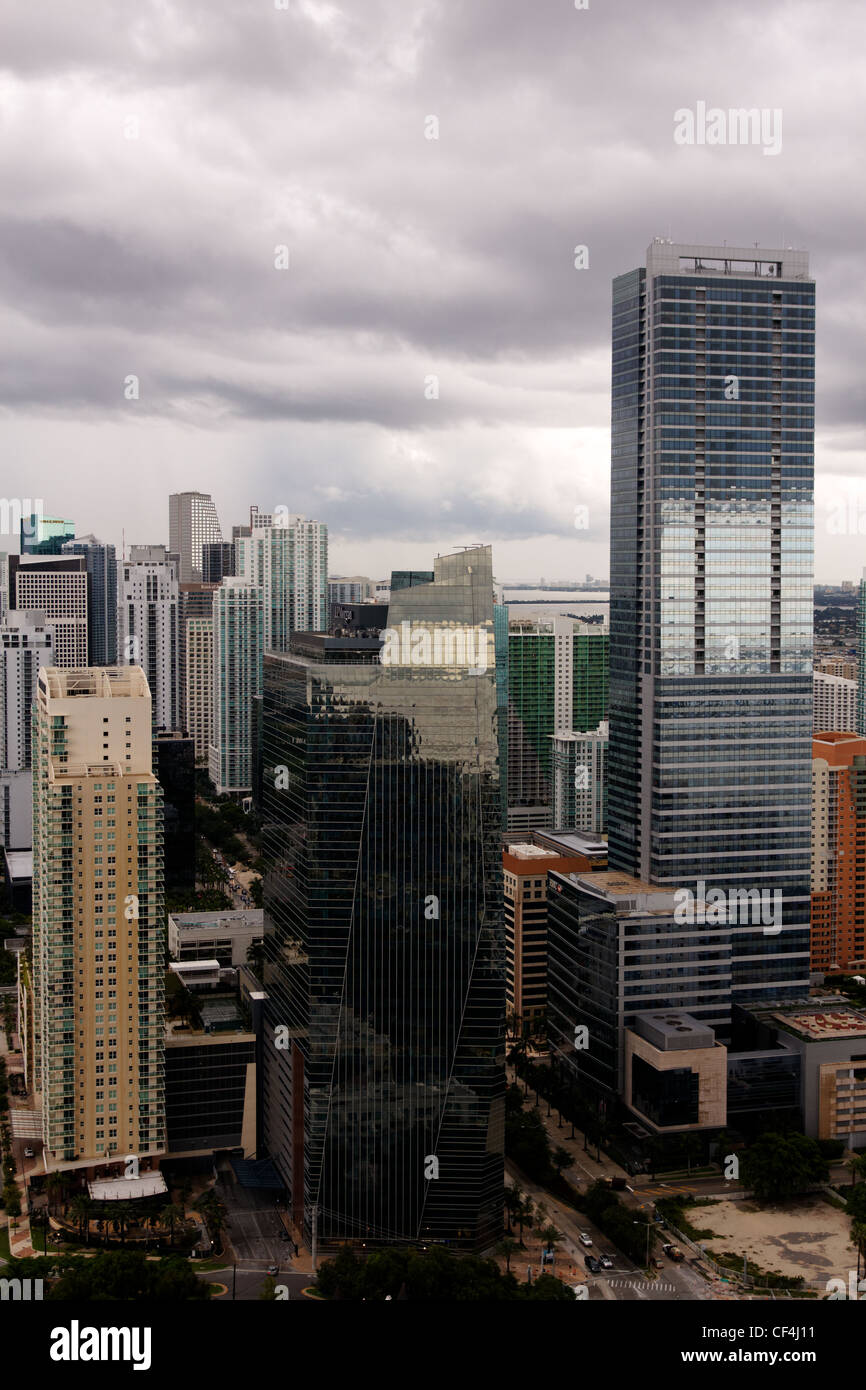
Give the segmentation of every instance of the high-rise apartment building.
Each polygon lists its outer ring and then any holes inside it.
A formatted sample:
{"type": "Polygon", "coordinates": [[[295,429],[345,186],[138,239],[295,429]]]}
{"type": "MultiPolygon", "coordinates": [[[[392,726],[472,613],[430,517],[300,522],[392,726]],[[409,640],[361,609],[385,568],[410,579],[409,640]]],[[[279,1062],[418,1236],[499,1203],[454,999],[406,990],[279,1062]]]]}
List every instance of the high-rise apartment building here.
{"type": "Polygon", "coordinates": [[[732,1002],[805,993],[808,988],[812,685],[812,515],[814,447],[814,286],[805,252],[683,245],[657,238],[647,251],[646,266],[616,278],[613,288],[611,671],[608,822],[611,865],[654,885],[694,889],[696,884],[783,893],[782,930],[769,932],[752,922],[731,924],[732,998],[720,1002],[720,1027],[732,1002]]]}
{"type": "Polygon", "coordinates": [[[816,669],[813,675],[813,733],[829,731],[857,733],[857,681],[837,675],[826,674],[816,669]]]}
{"type": "Polygon", "coordinates": [[[235,542],[238,575],[263,590],[265,650],[286,651],[293,631],[328,631],[328,605],[327,564],[328,544],[327,527],[322,523],[295,516],[285,517],[285,525],[254,525],[249,537],[238,537],[235,542]]]}
{"type": "Polygon", "coordinates": [[[172,730],[180,727],[180,639],[179,594],[177,561],[161,546],[131,546],[129,559],[121,562],[118,603],[118,645],[120,662],[141,666],[145,672],[151,696],[154,727],[172,730]]]}
{"type": "Polygon", "coordinates": [[[32,800],[31,713],[40,666],[53,666],[53,630],[40,613],[10,610],[0,624],[0,849],[27,850],[32,846],[32,800]]]}
{"type": "Polygon", "coordinates": [[[213,602],[212,631],[213,659],[211,736],[209,751],[209,776],[219,794],[240,794],[252,791],[253,773],[252,719],[253,699],[261,694],[264,627],[262,589],[238,577],[229,577],[215,592],[213,602]]]}
{"type": "Polygon", "coordinates": [[[827,732],[817,735],[813,741],[812,854],[812,906],[811,961],[813,970],[830,973],[866,970],[866,739],[851,733],[827,732]]]}
{"type": "Polygon", "coordinates": [[[508,637],[508,677],[507,824],[509,830],[526,830],[553,826],[555,820],[553,808],[552,738],[556,733],[595,729],[607,715],[609,638],[604,630],[589,630],[574,619],[560,617],[536,620],[511,619],[508,637]]]}
{"type": "Polygon", "coordinates": [[[363,576],[333,576],[328,581],[329,604],[361,604],[373,601],[375,585],[372,580],[363,576]]]}
{"type": "Polygon", "coordinates": [[[21,518],[20,531],[20,554],[49,555],[57,555],[62,553],[63,544],[75,536],[75,522],[59,519],[50,519],[37,512],[21,518]]]}
{"type": "Polygon", "coordinates": [[[93,1164],[113,1155],[151,1156],[164,1150],[163,1032],[164,1028],[162,792],[152,770],[150,693],[142,669],[133,667],[72,670],[42,668],[38,683],[33,741],[34,804],[33,955],[33,1025],[28,1068],[41,1102],[46,1167],[93,1164]]]}
{"type": "Polygon", "coordinates": [[[857,676],[858,682],[857,705],[857,720],[856,731],[862,736],[866,736],[866,568],[864,568],[858,591],[857,614],[857,676]]]}
{"type": "Polygon", "coordinates": [[[61,555],[83,555],[88,579],[88,664],[92,666],[114,666],[117,662],[117,569],[115,546],[99,541],[93,534],[63,542],[60,548],[61,555]]]}
{"type": "Polygon", "coordinates": [[[202,548],[205,543],[222,541],[222,535],[215,505],[210,495],[195,491],[190,491],[169,495],[169,552],[179,557],[179,581],[184,582],[202,581],[202,548]]]}
{"type": "Polygon", "coordinates": [[[215,582],[180,584],[179,634],[180,640],[180,675],[179,726],[194,737],[196,745],[196,761],[207,763],[210,738],[210,716],[212,701],[212,625],[213,597],[218,587],[215,582]],[[195,632],[191,642],[191,624],[195,624],[195,632]],[[202,664],[206,658],[207,667],[202,664]]]}
{"type": "Polygon", "coordinates": [[[80,556],[14,555],[9,557],[10,607],[26,612],[40,613],[51,624],[54,634],[54,665],[65,668],[78,668],[86,665],[88,660],[88,578],[85,559],[80,556]]]}
{"type": "Polygon", "coordinates": [[[815,662],[814,668],[816,672],[837,676],[849,680],[856,681],[858,665],[856,659],[835,657],[836,658],[824,658],[815,662]]]}
{"type": "Polygon", "coordinates": [[[606,832],[606,763],[609,738],[609,725],[603,720],[595,730],[582,732],[559,732],[553,736],[553,820],[556,827],[573,827],[599,834],[606,832]]]}
{"type": "Polygon", "coordinates": [[[268,995],[266,1031],[277,1043],[265,1051],[264,1122],[268,1150],[287,1186],[295,1221],[326,1245],[347,1239],[376,1244],[432,1239],[483,1249],[501,1232],[504,1116],[504,960],[497,706],[491,552],[483,547],[436,559],[433,578],[392,589],[389,623],[381,639],[301,634],[290,652],[267,654],[261,728],[265,875],[265,985],[268,995]]]}

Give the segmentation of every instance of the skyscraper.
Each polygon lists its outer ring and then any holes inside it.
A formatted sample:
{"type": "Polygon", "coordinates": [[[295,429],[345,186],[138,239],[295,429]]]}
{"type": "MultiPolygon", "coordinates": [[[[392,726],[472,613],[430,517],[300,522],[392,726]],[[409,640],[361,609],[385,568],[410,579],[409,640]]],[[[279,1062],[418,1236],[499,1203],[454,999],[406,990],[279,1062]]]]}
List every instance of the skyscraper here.
{"type": "Polygon", "coordinates": [[[117,570],[115,546],[99,541],[93,534],[66,541],[61,546],[60,553],[84,556],[88,580],[88,661],[91,666],[114,666],[117,661],[117,570]]]}
{"type": "Polygon", "coordinates": [[[213,670],[213,629],[212,622],[213,600],[219,584],[204,582],[180,584],[180,726],[193,737],[197,763],[208,763],[211,731],[213,670]]]}
{"type": "Polygon", "coordinates": [[[83,556],[11,555],[9,561],[10,607],[26,612],[41,613],[52,626],[54,634],[53,653],[55,666],[79,668],[87,664],[88,656],[88,577],[83,556]]]}
{"type": "Polygon", "coordinates": [[[211,742],[209,752],[209,776],[219,794],[248,793],[252,791],[253,771],[252,722],[253,697],[261,695],[264,622],[262,590],[239,577],[229,577],[214,593],[212,625],[213,662],[211,742]]]}
{"type": "Polygon", "coordinates": [[[221,541],[222,535],[215,505],[211,495],[193,491],[169,495],[169,553],[179,556],[179,580],[184,583],[202,580],[202,545],[208,542],[221,541]]]}
{"type": "Polygon", "coordinates": [[[0,624],[0,848],[27,849],[32,845],[31,712],[40,666],[52,666],[53,632],[41,613],[10,610],[0,624]]]}
{"type": "MultiPolygon", "coordinates": [[[[805,252],[680,245],[658,238],[648,249],[646,266],[615,279],[613,289],[611,675],[608,816],[611,865],[656,885],[753,889],[783,893],[783,928],[771,934],[752,924],[730,924],[733,959],[732,1000],[770,998],[806,992],[809,966],[809,826],[811,785],[811,663],[815,288],[805,252]]],[[[725,1027],[730,999],[714,1021],[725,1027]]]]}
{"type": "Polygon", "coordinates": [[[861,972],[866,966],[866,885],[863,864],[866,857],[866,740],[853,734],[836,731],[819,733],[813,741],[812,864],[812,915],[811,958],[813,970],[827,972],[861,972]]]}
{"type": "Polygon", "coordinates": [[[33,1030],[28,1070],[41,1094],[45,1157],[48,1168],[132,1152],[141,1157],[164,1150],[164,1089],[162,1077],[164,1013],[163,950],[162,791],[152,771],[150,695],[143,672],[136,667],[65,670],[49,667],[40,672],[34,733],[33,1030]]]}
{"type": "Polygon", "coordinates": [[[264,1123],[268,1150],[288,1187],[295,1220],[325,1243],[354,1238],[371,1244],[431,1238],[483,1249],[501,1232],[504,1116],[504,954],[498,736],[491,555],[488,547],[436,559],[433,577],[393,588],[387,628],[379,638],[298,636],[291,651],[266,655],[261,738],[265,863],[265,982],[269,998],[267,1028],[276,1045],[265,1048],[264,1123]]]}
{"type": "Polygon", "coordinates": [[[296,516],[286,516],[283,524],[266,525],[257,521],[248,537],[239,536],[235,541],[238,576],[263,589],[264,641],[266,650],[285,651],[288,647],[290,634],[294,631],[328,631],[328,599],[327,570],[328,541],[327,528],[324,524],[296,516]]]}
{"type": "Polygon", "coordinates": [[[180,661],[179,592],[176,561],[166,553],[165,546],[131,546],[129,559],[121,564],[118,603],[118,645],[120,662],[141,666],[145,672],[151,696],[154,727],[172,730],[179,728],[180,661]]]}
{"type": "Polygon", "coordinates": [[[202,549],[202,578],[204,583],[220,583],[223,578],[235,575],[234,543],[230,541],[211,541],[203,544],[202,549]]]}

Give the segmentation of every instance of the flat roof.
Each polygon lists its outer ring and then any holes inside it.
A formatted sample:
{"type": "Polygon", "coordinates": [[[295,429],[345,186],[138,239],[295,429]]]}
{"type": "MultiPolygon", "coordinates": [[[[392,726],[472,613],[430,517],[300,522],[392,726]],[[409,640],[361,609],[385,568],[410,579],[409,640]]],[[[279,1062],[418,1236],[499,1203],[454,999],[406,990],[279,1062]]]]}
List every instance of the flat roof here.
{"type": "Polygon", "coordinates": [[[8,875],[11,881],[32,879],[33,873],[33,850],[5,850],[5,857],[8,875]]]}
{"type": "Polygon", "coordinates": [[[131,1178],[122,1177],[113,1179],[98,1180],[88,1183],[88,1191],[91,1198],[98,1201],[116,1201],[131,1200],[163,1194],[168,1191],[165,1179],[159,1170],[131,1178]]]}
{"type": "Polygon", "coordinates": [[[837,1009],[830,1009],[790,1013],[782,1012],[773,1013],[772,1017],[802,1037],[814,1040],[840,1039],[866,1036],[866,1016],[849,1008],[842,1007],[837,1009]]]}

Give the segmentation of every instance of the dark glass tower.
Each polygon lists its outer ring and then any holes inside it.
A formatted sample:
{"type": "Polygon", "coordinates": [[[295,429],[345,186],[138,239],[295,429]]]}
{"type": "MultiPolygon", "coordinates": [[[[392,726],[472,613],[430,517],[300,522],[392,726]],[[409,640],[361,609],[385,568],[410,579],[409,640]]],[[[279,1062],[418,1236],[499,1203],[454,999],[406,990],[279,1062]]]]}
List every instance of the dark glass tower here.
{"type": "Polygon", "coordinates": [[[115,547],[100,541],[92,535],[65,541],[61,547],[61,553],[84,556],[88,577],[88,642],[89,662],[90,666],[114,666],[117,662],[117,572],[115,547]]]}
{"type": "MultiPolygon", "coordinates": [[[[654,883],[693,889],[701,878],[710,887],[782,893],[781,931],[771,933],[749,921],[731,923],[732,1002],[806,993],[809,965],[812,552],[815,291],[805,252],[677,245],[659,238],[648,249],[646,267],[616,278],[613,288],[613,384],[609,802],[610,865],[654,883]]],[[[715,1022],[725,1031],[728,1009],[715,1022]]]]}
{"type": "Polygon", "coordinates": [[[480,548],[437,559],[433,576],[393,585],[388,627],[380,639],[299,635],[294,651],[266,654],[260,737],[265,859],[265,985],[269,996],[263,1108],[266,1145],[288,1187],[296,1221],[325,1244],[353,1237],[373,1245],[434,1239],[481,1249],[499,1238],[502,1218],[504,1113],[504,986],[497,697],[491,552],[480,548]]]}

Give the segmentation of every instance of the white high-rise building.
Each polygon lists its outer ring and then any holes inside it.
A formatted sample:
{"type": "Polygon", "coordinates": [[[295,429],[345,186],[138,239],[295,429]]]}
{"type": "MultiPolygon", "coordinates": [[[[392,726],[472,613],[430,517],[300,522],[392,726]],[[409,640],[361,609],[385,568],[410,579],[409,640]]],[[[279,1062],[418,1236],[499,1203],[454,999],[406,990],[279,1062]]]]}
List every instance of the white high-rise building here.
{"type": "Polygon", "coordinates": [[[184,583],[202,581],[202,544],[223,540],[215,503],[210,495],[194,491],[169,495],[169,552],[179,557],[179,581],[184,583]]]}
{"type": "Polygon", "coordinates": [[[208,765],[213,723],[213,617],[196,616],[186,619],[185,656],[185,728],[194,741],[196,763],[208,765]]]}
{"type": "Polygon", "coordinates": [[[83,556],[14,555],[9,559],[10,599],[9,606],[20,611],[40,613],[52,625],[54,636],[54,665],[63,668],[76,668],[86,666],[88,661],[88,576],[83,556]]]}
{"type": "Polygon", "coordinates": [[[140,665],[145,672],[152,698],[154,727],[172,730],[179,728],[180,660],[179,600],[178,566],[176,560],[168,555],[164,546],[131,546],[129,559],[120,564],[118,607],[118,659],[121,664],[140,665]]]}
{"type": "Polygon", "coordinates": [[[0,846],[5,849],[26,850],[32,846],[31,712],[40,667],[53,665],[53,630],[40,613],[10,610],[0,625],[0,846]]]}
{"type": "Polygon", "coordinates": [[[240,577],[226,578],[214,595],[212,626],[213,656],[213,704],[211,741],[209,753],[209,776],[219,794],[248,793],[252,787],[252,699],[261,693],[263,664],[263,590],[240,577]]]}
{"type": "Polygon", "coordinates": [[[559,828],[573,828],[601,834],[606,831],[606,787],[605,782],[609,727],[607,721],[602,721],[594,731],[582,732],[563,730],[553,735],[553,807],[554,825],[559,828]]]}
{"type": "Polygon", "coordinates": [[[857,698],[858,684],[856,680],[817,671],[813,672],[813,732],[857,733],[857,698]]]}
{"type": "Polygon", "coordinates": [[[326,631],[328,626],[328,579],[327,575],[328,533],[326,524],[296,516],[278,515],[278,524],[252,527],[250,536],[236,538],[237,575],[262,589],[264,598],[264,644],[266,650],[287,651],[291,631],[326,631]]]}

